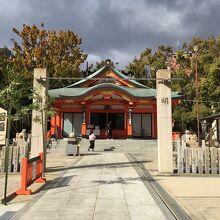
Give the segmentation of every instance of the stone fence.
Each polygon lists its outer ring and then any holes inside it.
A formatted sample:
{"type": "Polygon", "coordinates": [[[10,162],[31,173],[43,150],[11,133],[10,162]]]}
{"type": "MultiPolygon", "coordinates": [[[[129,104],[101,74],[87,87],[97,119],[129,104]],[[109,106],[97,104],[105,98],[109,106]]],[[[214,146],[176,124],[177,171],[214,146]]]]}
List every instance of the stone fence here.
{"type": "MultiPolygon", "coordinates": [[[[27,142],[24,142],[23,145],[10,145],[8,148],[8,171],[11,172],[20,172],[21,168],[21,162],[22,158],[27,157],[29,153],[28,149],[28,145],[27,142]]],[[[6,149],[4,145],[2,148],[2,150],[0,150],[0,172],[4,172],[5,170],[5,157],[6,149]]]]}
{"type": "Polygon", "coordinates": [[[205,146],[205,141],[202,141],[202,147],[186,147],[186,142],[180,140],[176,140],[174,146],[174,170],[176,170],[180,174],[184,173],[188,174],[192,173],[193,174],[220,174],[220,148],[213,147],[209,147],[205,146]]]}

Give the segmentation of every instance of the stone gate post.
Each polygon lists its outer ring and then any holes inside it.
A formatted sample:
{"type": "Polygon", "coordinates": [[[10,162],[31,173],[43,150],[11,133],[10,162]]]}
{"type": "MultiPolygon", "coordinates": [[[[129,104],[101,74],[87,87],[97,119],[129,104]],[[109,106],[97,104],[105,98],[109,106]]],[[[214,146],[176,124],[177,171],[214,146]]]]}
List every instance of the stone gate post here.
{"type": "Polygon", "coordinates": [[[34,76],[33,89],[35,94],[33,99],[33,103],[36,103],[40,98],[41,102],[42,103],[38,103],[37,109],[33,109],[32,114],[32,120],[31,141],[31,158],[38,156],[40,152],[44,152],[44,147],[46,147],[46,142],[47,122],[47,115],[45,109],[44,111],[45,106],[46,98],[48,90],[48,80],[44,79],[40,79],[47,77],[47,72],[45,68],[37,68],[35,69],[34,70],[34,76]],[[44,137],[45,134],[45,139],[44,137]]]}
{"type": "Polygon", "coordinates": [[[161,173],[173,173],[173,159],[172,138],[172,115],[171,88],[171,81],[165,79],[170,79],[171,75],[170,70],[166,69],[159,69],[156,74],[156,78],[161,78],[164,80],[157,80],[157,118],[158,140],[158,171],[161,173]]]}

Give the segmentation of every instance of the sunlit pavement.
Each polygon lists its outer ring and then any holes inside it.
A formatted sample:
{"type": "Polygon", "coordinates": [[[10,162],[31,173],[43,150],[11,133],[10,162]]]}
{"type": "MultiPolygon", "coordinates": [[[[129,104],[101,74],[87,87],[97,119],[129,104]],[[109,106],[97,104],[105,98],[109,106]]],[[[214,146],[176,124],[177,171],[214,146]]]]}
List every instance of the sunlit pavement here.
{"type": "Polygon", "coordinates": [[[13,219],[115,219],[172,219],[172,216],[167,212],[163,211],[164,207],[161,209],[162,204],[155,201],[151,194],[145,186],[133,166],[135,165],[128,161],[128,160],[124,153],[109,153],[101,152],[86,155],[74,166],[69,168],[64,175],[48,185],[44,194],[39,198],[34,200],[15,215],[13,219]]]}

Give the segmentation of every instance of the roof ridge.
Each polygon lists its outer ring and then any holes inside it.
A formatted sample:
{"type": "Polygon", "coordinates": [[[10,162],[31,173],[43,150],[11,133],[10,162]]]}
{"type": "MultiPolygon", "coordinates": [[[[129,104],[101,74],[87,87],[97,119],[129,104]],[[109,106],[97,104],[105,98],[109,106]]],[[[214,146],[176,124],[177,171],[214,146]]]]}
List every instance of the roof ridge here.
{"type": "MultiPolygon", "coordinates": [[[[125,78],[131,78],[129,77],[117,69],[113,67],[111,68],[118,74],[125,78]]],[[[141,83],[138,82],[134,79],[129,79],[129,81],[139,85],[140,86],[144,87],[145,88],[151,88],[147,86],[146,86],[141,83]]]]}
{"type": "Polygon", "coordinates": [[[101,72],[106,68],[110,68],[112,70],[117,74],[121,76],[122,78],[127,79],[129,80],[127,81],[129,81],[135,84],[144,88],[151,88],[147,86],[146,86],[141,83],[138,82],[134,79],[128,79],[129,77],[114,67],[112,66],[104,65],[106,66],[104,66],[93,73],[84,79],[81,80],[75,83],[65,87],[70,88],[71,88],[84,82],[85,82],[91,78],[95,77],[97,75],[101,72]]]}
{"type": "Polygon", "coordinates": [[[75,83],[65,87],[69,88],[73,88],[71,87],[82,83],[83,82],[87,81],[88,78],[92,78],[106,68],[106,66],[105,66],[101,68],[96,71],[90,75],[85,78],[87,79],[83,79],[75,83]]]}

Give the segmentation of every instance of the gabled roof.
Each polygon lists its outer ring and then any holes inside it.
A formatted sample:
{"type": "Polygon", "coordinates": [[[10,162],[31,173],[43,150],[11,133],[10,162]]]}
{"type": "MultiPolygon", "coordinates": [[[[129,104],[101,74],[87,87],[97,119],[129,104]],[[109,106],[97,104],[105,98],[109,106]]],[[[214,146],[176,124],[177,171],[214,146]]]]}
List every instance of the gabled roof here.
{"type": "MultiPolygon", "coordinates": [[[[73,97],[71,98],[81,97],[97,90],[102,90],[102,91],[106,89],[110,90],[119,91],[130,96],[137,98],[156,98],[156,89],[148,88],[131,88],[123,86],[119,86],[111,83],[103,83],[101,84],[95,85],[91,87],[73,88],[66,87],[58,89],[49,90],[49,95],[52,97],[58,98],[62,98],[73,97]]],[[[181,96],[176,92],[172,92],[172,98],[180,98],[181,96]]]]}
{"type": "MultiPolygon", "coordinates": [[[[129,77],[122,73],[111,65],[108,65],[101,68],[86,78],[79,81],[69,86],[57,89],[49,90],[49,95],[56,98],[71,98],[69,97],[76,98],[84,98],[84,96],[88,95],[97,91],[116,91],[134,98],[140,99],[145,98],[152,99],[156,98],[156,89],[153,89],[140,83],[135,80],[129,78],[129,77]],[[96,80],[91,81],[91,79],[95,79],[99,80],[105,73],[104,78],[112,77],[121,84],[117,86],[117,83],[110,82],[107,80],[97,84],[96,80]]],[[[180,98],[183,97],[176,92],[172,92],[172,98],[180,98]]]]}
{"type": "Polygon", "coordinates": [[[104,70],[106,66],[103,67],[92,74],[87,77],[87,79],[83,79],[71,85],[67,86],[67,88],[72,88],[78,86],[84,82],[88,81],[88,79],[93,78],[104,70]]]}
{"type": "Polygon", "coordinates": [[[127,79],[130,78],[112,66],[105,66],[103,67],[92,74],[90,75],[85,79],[80,80],[80,81],[66,87],[69,88],[80,87],[80,85],[81,85],[87,81],[89,81],[89,79],[95,78],[101,73],[106,70],[106,71],[109,70],[113,72],[113,73],[117,75],[123,80],[123,79],[140,88],[140,87],[143,88],[149,88],[149,87],[144,85],[140,83],[135,80],[131,79],[127,79]]]}

